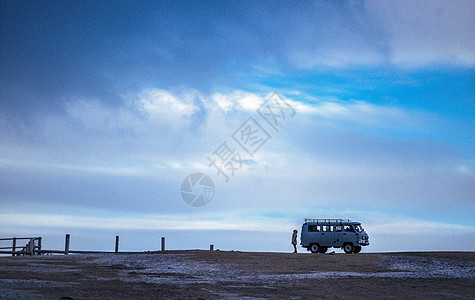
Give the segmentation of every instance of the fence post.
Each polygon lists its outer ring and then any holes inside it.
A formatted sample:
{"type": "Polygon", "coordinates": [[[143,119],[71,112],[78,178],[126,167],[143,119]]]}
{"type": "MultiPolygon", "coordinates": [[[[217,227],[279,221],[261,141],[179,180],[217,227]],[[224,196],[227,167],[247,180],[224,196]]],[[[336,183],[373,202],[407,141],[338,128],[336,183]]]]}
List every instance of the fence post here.
{"type": "Polygon", "coordinates": [[[115,254],[119,253],[118,252],[119,246],[119,236],[116,236],[115,249],[115,254]]]}
{"type": "Polygon", "coordinates": [[[68,255],[69,253],[70,236],[70,235],[71,234],[66,234],[65,243],[65,255],[68,255]]]}
{"type": "Polygon", "coordinates": [[[212,243],[210,246],[210,251],[213,251],[214,250],[214,246],[212,243]]]}
{"type": "Polygon", "coordinates": [[[165,251],[165,237],[161,237],[161,251],[165,251]]]}
{"type": "Polygon", "coordinates": [[[16,237],[13,237],[12,252],[12,256],[15,256],[16,246],[16,237]]]}
{"type": "Polygon", "coordinates": [[[33,238],[30,238],[30,241],[28,245],[29,245],[29,249],[28,249],[30,253],[30,255],[34,256],[32,255],[34,255],[35,242],[33,238]]]}

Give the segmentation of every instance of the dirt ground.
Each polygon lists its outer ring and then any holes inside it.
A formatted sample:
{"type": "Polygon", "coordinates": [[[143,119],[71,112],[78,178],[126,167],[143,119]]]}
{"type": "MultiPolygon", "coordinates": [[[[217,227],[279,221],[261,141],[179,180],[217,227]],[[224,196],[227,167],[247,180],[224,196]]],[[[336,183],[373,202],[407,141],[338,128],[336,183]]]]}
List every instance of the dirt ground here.
{"type": "Polygon", "coordinates": [[[439,299],[475,299],[475,252],[436,252],[406,253],[314,254],[260,253],[229,251],[193,251],[180,251],[151,252],[139,254],[84,254],[12,257],[0,257],[0,299],[7,299],[290,299],[366,299],[396,298],[439,299]]]}

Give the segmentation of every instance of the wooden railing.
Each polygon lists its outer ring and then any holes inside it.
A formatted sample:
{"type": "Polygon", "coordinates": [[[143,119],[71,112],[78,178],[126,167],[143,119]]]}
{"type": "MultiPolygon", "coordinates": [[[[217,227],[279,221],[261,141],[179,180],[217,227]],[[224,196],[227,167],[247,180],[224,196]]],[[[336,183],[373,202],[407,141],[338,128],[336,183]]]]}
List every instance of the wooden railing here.
{"type": "Polygon", "coordinates": [[[42,237],[28,237],[20,238],[15,237],[11,238],[0,238],[0,241],[7,241],[12,240],[12,246],[0,247],[0,254],[12,254],[12,256],[19,255],[40,255],[42,250],[42,237]],[[29,240],[25,246],[21,245],[22,246],[17,246],[17,242],[23,240],[29,240]],[[17,249],[22,249],[18,252],[17,249]],[[3,249],[10,249],[8,251],[3,249]]]}
{"type": "MultiPolygon", "coordinates": [[[[0,238],[0,242],[3,241],[12,241],[11,246],[4,246],[0,245],[0,254],[11,254],[12,256],[27,255],[55,254],[64,254],[66,255],[72,253],[112,253],[119,254],[119,236],[116,236],[115,243],[115,251],[82,251],[70,250],[70,234],[66,234],[65,239],[65,250],[46,250],[42,249],[42,237],[25,237],[19,238],[15,237],[11,238],[0,238]],[[29,240],[25,246],[17,246],[18,241],[22,240],[29,240]]],[[[165,237],[161,237],[161,251],[165,251],[165,237]]],[[[213,250],[214,245],[210,245],[210,250],[213,250]]],[[[136,253],[134,252],[120,252],[123,253],[136,253]]]]}

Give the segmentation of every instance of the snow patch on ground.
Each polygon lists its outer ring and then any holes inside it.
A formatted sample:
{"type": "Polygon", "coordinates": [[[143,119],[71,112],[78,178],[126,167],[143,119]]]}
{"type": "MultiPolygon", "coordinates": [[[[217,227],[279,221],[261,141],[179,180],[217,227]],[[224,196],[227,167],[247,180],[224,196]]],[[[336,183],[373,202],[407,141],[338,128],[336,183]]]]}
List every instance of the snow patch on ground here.
{"type": "Polygon", "coordinates": [[[160,283],[172,283],[177,284],[231,282],[248,283],[273,283],[303,279],[326,279],[348,277],[425,278],[461,278],[474,279],[474,273],[475,267],[473,263],[441,259],[404,256],[381,256],[382,265],[390,270],[385,272],[317,272],[298,274],[257,274],[240,269],[228,264],[209,263],[190,260],[185,254],[176,254],[146,255],[142,254],[116,255],[112,254],[94,258],[90,263],[114,266],[118,268],[123,268],[121,281],[136,281],[160,283]]]}
{"type": "Polygon", "coordinates": [[[215,263],[208,263],[189,260],[185,254],[162,254],[158,255],[150,254],[130,254],[128,255],[105,255],[99,258],[89,261],[92,263],[102,265],[111,265],[112,267],[123,268],[122,273],[124,275],[120,280],[131,281],[136,281],[160,283],[182,283],[186,284],[191,283],[215,283],[221,281],[233,281],[239,276],[248,273],[234,268],[229,265],[223,265],[215,263]]]}
{"type": "Polygon", "coordinates": [[[389,267],[391,270],[400,271],[409,275],[404,277],[416,278],[452,278],[475,279],[475,264],[471,262],[463,262],[439,258],[414,257],[412,256],[381,256],[382,263],[387,267],[389,267]]]}

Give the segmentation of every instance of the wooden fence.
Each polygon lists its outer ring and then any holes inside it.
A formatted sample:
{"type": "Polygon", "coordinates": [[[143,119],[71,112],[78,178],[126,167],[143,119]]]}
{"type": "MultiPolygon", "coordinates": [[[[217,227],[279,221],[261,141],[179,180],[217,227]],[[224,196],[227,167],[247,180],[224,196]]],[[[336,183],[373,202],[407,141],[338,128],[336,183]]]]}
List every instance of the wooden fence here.
{"type": "MultiPolygon", "coordinates": [[[[0,238],[0,241],[12,241],[12,246],[0,247],[0,254],[11,254],[12,256],[27,255],[56,254],[64,254],[66,255],[72,253],[119,253],[119,236],[116,236],[115,243],[115,251],[76,251],[70,250],[70,234],[66,234],[65,239],[65,250],[46,250],[42,249],[42,237],[29,237],[19,238],[15,237],[11,238],[0,238]],[[17,243],[22,240],[29,240],[25,246],[17,246],[17,243]],[[17,249],[22,249],[18,251],[17,249]]],[[[161,237],[161,251],[165,251],[165,237],[161,237]]],[[[211,251],[212,249],[211,245],[210,247],[211,251]]]]}
{"type": "Polygon", "coordinates": [[[19,255],[40,255],[42,252],[42,237],[30,237],[20,238],[14,237],[12,238],[0,238],[0,241],[7,241],[12,240],[12,246],[0,247],[0,254],[12,254],[12,256],[19,255]],[[23,240],[29,240],[24,247],[23,244],[19,247],[16,243],[23,240]],[[3,249],[9,249],[8,251],[3,249]],[[17,249],[22,249],[18,251],[17,249]]]}

